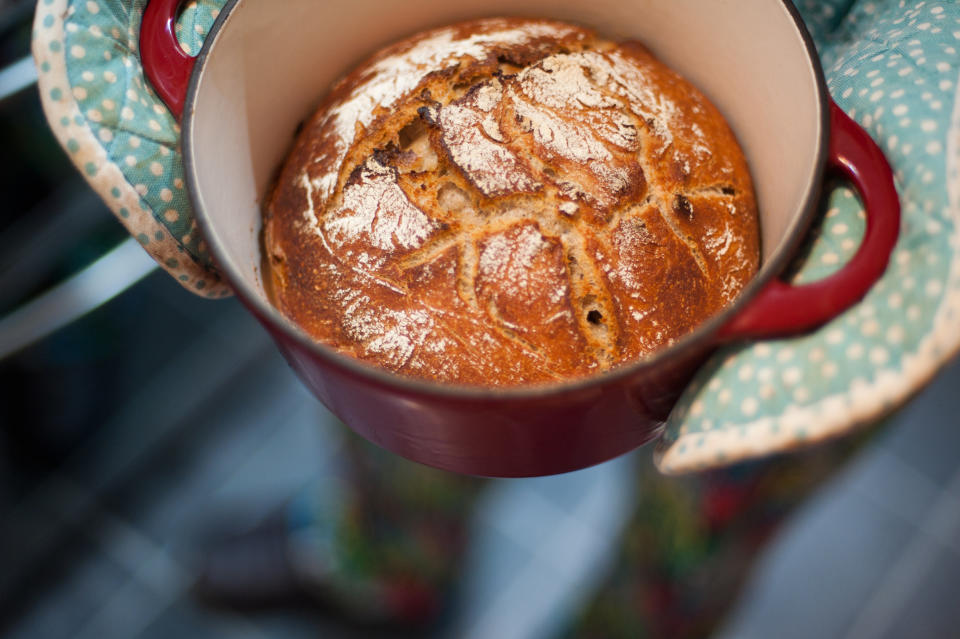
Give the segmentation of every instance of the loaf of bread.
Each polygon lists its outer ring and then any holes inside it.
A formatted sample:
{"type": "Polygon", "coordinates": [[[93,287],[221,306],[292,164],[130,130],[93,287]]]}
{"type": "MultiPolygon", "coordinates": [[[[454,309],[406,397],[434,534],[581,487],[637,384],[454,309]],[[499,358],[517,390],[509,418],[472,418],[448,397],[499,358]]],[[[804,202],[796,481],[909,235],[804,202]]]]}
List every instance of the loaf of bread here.
{"type": "Polygon", "coordinates": [[[455,384],[513,386],[579,378],[637,360],[678,339],[731,302],[759,268],[757,207],[746,161],[725,120],[702,94],[635,42],[614,44],[579,26],[549,21],[507,18],[472,21],[420,34],[382,50],[334,86],[313,117],[304,124],[265,208],[264,246],[271,294],[280,311],[319,342],[399,374],[455,384]]]}

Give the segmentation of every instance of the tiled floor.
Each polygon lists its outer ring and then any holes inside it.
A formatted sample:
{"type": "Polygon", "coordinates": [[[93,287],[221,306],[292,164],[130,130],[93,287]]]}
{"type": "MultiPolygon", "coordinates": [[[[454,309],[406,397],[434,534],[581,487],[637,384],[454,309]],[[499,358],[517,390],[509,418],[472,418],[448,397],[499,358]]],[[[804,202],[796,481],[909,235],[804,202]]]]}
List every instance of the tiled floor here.
{"type": "MultiPolygon", "coordinates": [[[[203,610],[189,599],[192,545],[211,531],[254,525],[284,500],[320,481],[339,444],[339,426],[297,381],[261,331],[234,303],[196,302],[160,276],[147,281],[157,327],[141,327],[145,335],[156,329],[163,343],[145,349],[142,359],[156,358],[155,368],[132,363],[130,376],[144,381],[119,397],[110,420],[57,471],[26,492],[0,523],[0,601],[12,639],[200,636],[207,637],[339,637],[370,636],[317,617],[275,614],[241,616],[203,610]],[[180,335],[180,344],[171,344],[170,332],[180,335]]],[[[454,637],[550,637],[600,577],[630,506],[632,456],[593,469],[547,479],[493,482],[476,510],[473,553],[467,559],[459,604],[445,634],[454,637]]],[[[115,302],[101,312],[117,313],[134,299],[115,302]]]]}
{"type": "MultiPolygon", "coordinates": [[[[136,357],[120,360],[116,386],[103,390],[111,402],[111,417],[53,473],[16,484],[0,523],[0,630],[15,639],[201,636],[206,637],[369,637],[320,616],[281,613],[238,615],[200,609],[186,594],[193,577],[191,555],[195,542],[211,531],[254,525],[285,499],[320,482],[339,444],[339,427],[296,380],[261,331],[233,302],[212,303],[192,299],[159,274],[99,312],[114,315],[112,339],[127,340],[136,357]],[[146,327],[121,319],[147,299],[153,311],[146,327]]],[[[960,588],[960,377],[959,363],[947,370],[925,394],[903,411],[850,467],[812,499],[769,551],[721,637],[729,639],[780,637],[960,637],[960,608],[953,603],[960,588]]],[[[644,452],[586,471],[553,478],[491,482],[475,511],[473,545],[466,560],[457,605],[443,635],[451,637],[546,638],[555,636],[601,578],[633,499],[632,464],[649,463],[644,452]]],[[[85,331],[105,321],[96,315],[68,331],[85,331]]]]}
{"type": "Polygon", "coordinates": [[[611,560],[617,531],[626,523],[634,489],[632,465],[641,461],[636,456],[627,456],[594,468],[561,476],[528,480],[494,482],[478,505],[473,549],[463,570],[464,589],[459,612],[448,636],[466,639],[551,637],[563,630],[573,612],[585,603],[611,560]]]}
{"type": "Polygon", "coordinates": [[[892,421],[877,442],[795,516],[791,526],[767,552],[751,586],[721,637],[726,639],[835,637],[849,639],[943,638],[960,636],[960,609],[957,605],[960,581],[960,362],[956,362],[892,421]]]}

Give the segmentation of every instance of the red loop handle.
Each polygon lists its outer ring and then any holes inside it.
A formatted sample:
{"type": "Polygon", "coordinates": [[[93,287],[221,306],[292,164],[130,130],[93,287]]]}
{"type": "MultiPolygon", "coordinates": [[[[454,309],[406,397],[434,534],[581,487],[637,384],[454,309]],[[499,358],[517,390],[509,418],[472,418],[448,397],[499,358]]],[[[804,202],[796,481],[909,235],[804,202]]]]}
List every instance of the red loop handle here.
{"type": "Polygon", "coordinates": [[[143,16],[140,31],[140,56],[145,74],[161,99],[177,119],[181,119],[190,78],[196,58],[187,54],[181,47],[177,38],[175,29],[179,6],[185,0],[148,0],[143,16]]]}
{"type": "Polygon", "coordinates": [[[831,101],[830,105],[831,133],[828,167],[849,179],[861,196],[866,214],[866,231],[858,251],[840,271],[822,280],[813,283],[795,286],[778,279],[772,281],[728,324],[721,331],[720,336],[726,339],[775,337],[801,333],[818,327],[860,301],[885,271],[900,231],[900,201],[895,189],[892,170],[879,147],[865,131],[831,101]]]}

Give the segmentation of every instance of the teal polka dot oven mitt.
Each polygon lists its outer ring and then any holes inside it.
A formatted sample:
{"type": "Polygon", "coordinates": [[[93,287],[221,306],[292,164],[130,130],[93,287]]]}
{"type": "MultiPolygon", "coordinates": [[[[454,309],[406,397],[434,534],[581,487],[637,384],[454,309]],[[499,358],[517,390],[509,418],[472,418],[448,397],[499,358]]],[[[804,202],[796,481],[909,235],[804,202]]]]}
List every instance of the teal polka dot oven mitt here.
{"type": "MultiPolygon", "coordinates": [[[[666,473],[683,473],[792,449],[838,435],[893,410],[918,390],[960,348],[960,177],[957,170],[960,109],[956,98],[960,59],[960,3],[910,0],[828,0],[801,2],[798,6],[815,38],[834,100],[880,143],[894,169],[904,217],[901,235],[886,274],[861,303],[815,332],[801,337],[725,347],[699,372],[670,417],[657,448],[657,466],[666,473]]],[[[198,230],[184,186],[177,122],[144,79],[137,49],[141,16],[147,0],[39,0],[33,42],[43,108],[58,139],[82,174],[146,251],[187,289],[210,298],[229,295],[198,230]]],[[[794,282],[810,282],[835,272],[855,253],[864,232],[864,213],[853,191],[840,184],[823,199],[821,219],[795,272],[794,282]]],[[[176,31],[186,52],[196,54],[225,0],[199,0],[185,4],[176,31]]]]}
{"type": "MultiPolygon", "coordinates": [[[[186,191],[179,147],[180,127],[145,79],[138,54],[139,23],[147,0],[39,0],[34,25],[33,51],[39,74],[39,84],[44,111],[55,135],[81,173],[127,229],[162,267],[192,292],[213,298],[232,294],[221,279],[196,225],[186,191]]],[[[224,2],[220,0],[200,0],[186,4],[176,30],[186,51],[199,52],[203,39],[224,2]]]]}
{"type": "MultiPolygon", "coordinates": [[[[693,380],[671,416],[658,447],[657,463],[663,472],[680,473],[787,450],[835,436],[874,421],[898,407],[929,380],[960,348],[960,110],[956,92],[960,65],[960,4],[950,2],[817,0],[798,5],[815,38],[832,96],[881,145],[894,169],[904,223],[887,272],[858,305],[813,333],[802,337],[729,347],[717,353],[693,380]]],[[[840,185],[822,202],[823,217],[794,281],[815,281],[837,270],[856,250],[864,231],[864,212],[851,190],[840,185]]]]}

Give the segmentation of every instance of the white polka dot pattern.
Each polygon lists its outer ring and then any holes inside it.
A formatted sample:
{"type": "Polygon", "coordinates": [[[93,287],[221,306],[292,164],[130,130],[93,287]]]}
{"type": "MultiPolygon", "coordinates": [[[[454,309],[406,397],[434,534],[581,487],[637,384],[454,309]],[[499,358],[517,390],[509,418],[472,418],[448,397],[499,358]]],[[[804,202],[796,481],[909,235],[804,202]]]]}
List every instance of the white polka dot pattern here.
{"type": "MultiPolygon", "coordinates": [[[[187,193],[182,187],[183,169],[178,145],[180,132],[178,125],[144,80],[137,53],[137,35],[145,0],[39,0],[34,23],[33,52],[39,71],[39,85],[44,109],[54,133],[80,171],[134,237],[172,275],[191,291],[213,298],[232,294],[218,275],[196,229],[187,193]],[[171,188],[175,181],[182,186],[171,188]]],[[[188,49],[196,51],[223,2],[218,0],[187,3],[177,28],[188,49]]]]}
{"type": "MultiPolygon", "coordinates": [[[[804,2],[800,7],[817,40],[832,96],[881,144],[894,168],[903,211],[901,236],[886,274],[861,303],[809,336],[723,349],[700,371],[672,414],[658,449],[657,464],[667,473],[687,472],[790,449],[841,434],[858,425],[877,419],[911,397],[960,347],[960,177],[957,173],[960,162],[960,109],[955,95],[960,64],[960,4],[916,1],[852,2],[804,2]],[[771,371],[762,382],[754,371],[771,371]]],[[[795,281],[815,281],[839,269],[856,250],[864,229],[864,213],[853,191],[840,187],[823,199],[824,217],[795,281]]]]}

